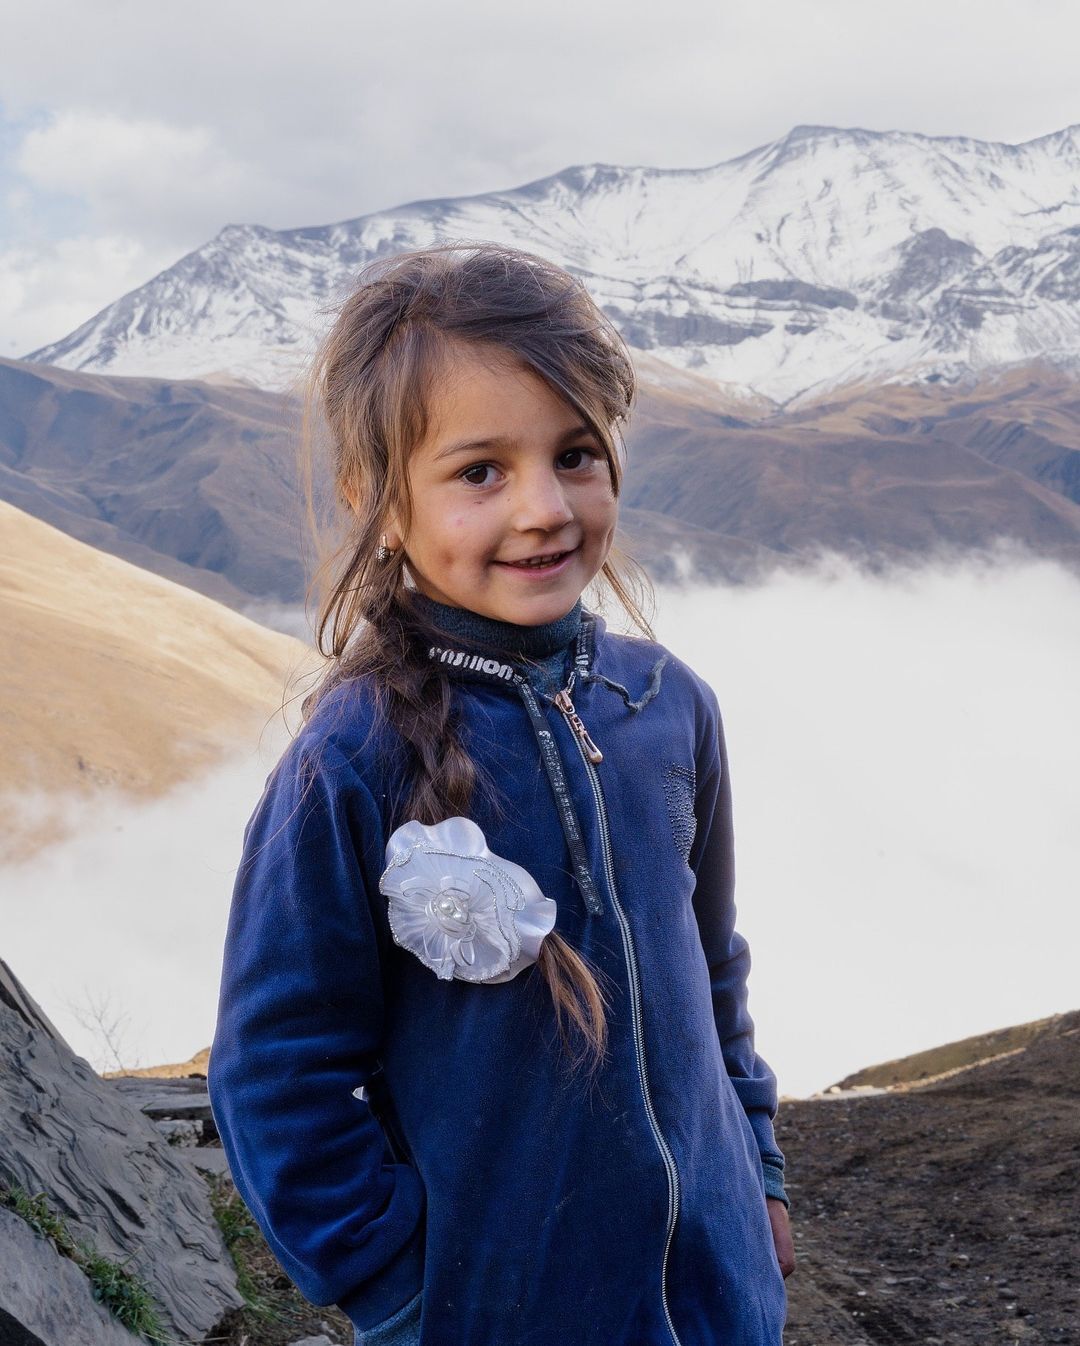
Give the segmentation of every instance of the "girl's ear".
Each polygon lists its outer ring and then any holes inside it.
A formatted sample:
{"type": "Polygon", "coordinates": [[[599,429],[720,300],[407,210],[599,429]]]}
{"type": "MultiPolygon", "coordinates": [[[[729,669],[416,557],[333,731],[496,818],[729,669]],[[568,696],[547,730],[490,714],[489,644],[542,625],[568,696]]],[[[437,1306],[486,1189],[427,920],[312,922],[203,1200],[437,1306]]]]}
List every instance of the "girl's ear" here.
{"type": "MultiPolygon", "coordinates": [[[[398,550],[401,545],[401,532],[395,515],[392,513],[388,516],[384,535],[387,547],[392,551],[398,550]]],[[[341,490],[352,512],[359,517],[360,511],[359,503],[360,499],[358,490],[350,482],[341,485],[341,490]]]]}
{"type": "Polygon", "coordinates": [[[392,551],[398,551],[402,545],[402,535],[396,515],[391,512],[387,518],[383,534],[386,546],[392,551]]]}

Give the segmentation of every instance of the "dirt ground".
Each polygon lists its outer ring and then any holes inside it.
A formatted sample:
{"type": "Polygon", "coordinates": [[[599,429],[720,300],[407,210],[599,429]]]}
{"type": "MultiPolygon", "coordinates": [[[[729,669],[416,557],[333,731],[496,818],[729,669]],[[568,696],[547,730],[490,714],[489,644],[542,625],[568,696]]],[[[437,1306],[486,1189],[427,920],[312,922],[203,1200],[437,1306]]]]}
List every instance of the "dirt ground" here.
{"type": "Polygon", "coordinates": [[[859,1098],[785,1101],[777,1118],[776,1135],[785,1154],[798,1268],[788,1280],[789,1313],[784,1346],[892,1346],[901,1344],[979,1346],[1011,1342],[1080,1344],[1080,1016],[1079,1012],[1060,1017],[1051,1030],[1021,1051],[916,1088],[859,1098]]]}
{"type": "MultiPolygon", "coordinates": [[[[867,1096],[784,1101],[775,1128],[787,1160],[787,1179],[798,1266],[788,1281],[789,1311],[784,1346],[987,1346],[1008,1343],[1080,1345],[1080,1011],[1056,1018],[1045,1033],[1020,1050],[929,1083],[867,1096]]],[[[291,1287],[256,1230],[238,1210],[239,1234],[233,1246],[254,1306],[235,1314],[205,1346],[280,1346],[322,1333],[348,1346],[352,1330],[338,1310],[313,1308],[291,1287]]],[[[221,1191],[235,1193],[226,1177],[221,1191]]]]}

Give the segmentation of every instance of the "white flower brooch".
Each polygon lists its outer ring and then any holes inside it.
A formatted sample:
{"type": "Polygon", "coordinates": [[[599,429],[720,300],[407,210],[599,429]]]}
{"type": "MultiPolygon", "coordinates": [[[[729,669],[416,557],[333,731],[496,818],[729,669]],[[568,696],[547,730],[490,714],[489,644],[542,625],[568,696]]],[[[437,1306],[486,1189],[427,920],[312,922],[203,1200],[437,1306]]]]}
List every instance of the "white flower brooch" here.
{"type": "Polygon", "coordinates": [[[389,898],[388,918],[394,941],[417,956],[442,979],[456,978],[474,982],[505,982],[536,961],[544,938],[554,928],[557,904],[545,896],[526,869],[489,851],[481,828],[460,815],[430,826],[412,820],[397,828],[389,838],[385,851],[386,868],[380,878],[380,891],[389,898]]]}

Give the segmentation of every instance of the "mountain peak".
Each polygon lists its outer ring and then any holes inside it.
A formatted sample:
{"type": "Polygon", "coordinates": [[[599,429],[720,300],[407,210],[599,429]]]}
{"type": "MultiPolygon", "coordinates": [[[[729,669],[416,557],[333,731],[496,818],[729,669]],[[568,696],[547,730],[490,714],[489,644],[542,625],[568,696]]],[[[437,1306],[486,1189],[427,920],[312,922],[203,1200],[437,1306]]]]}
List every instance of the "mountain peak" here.
{"type": "Polygon", "coordinates": [[[850,128],[841,128],[819,124],[796,124],[782,139],[790,143],[800,140],[813,139],[829,135],[842,135],[850,133],[850,128]]]}
{"type": "Polygon", "coordinates": [[[752,396],[784,404],[857,379],[955,380],[1029,358],[1032,349],[1070,368],[1080,363],[1077,171],[1080,167],[1079,125],[1019,146],[954,136],[798,123],[781,138],[724,162],[693,169],[587,162],[502,191],[414,201],[332,225],[274,231],[258,224],[229,224],[210,242],[62,339],[27,358],[95,372],[180,378],[227,372],[266,387],[287,386],[313,343],[327,304],[371,257],[444,239],[486,239],[545,253],[578,275],[631,344],[685,370],[752,396]]]}

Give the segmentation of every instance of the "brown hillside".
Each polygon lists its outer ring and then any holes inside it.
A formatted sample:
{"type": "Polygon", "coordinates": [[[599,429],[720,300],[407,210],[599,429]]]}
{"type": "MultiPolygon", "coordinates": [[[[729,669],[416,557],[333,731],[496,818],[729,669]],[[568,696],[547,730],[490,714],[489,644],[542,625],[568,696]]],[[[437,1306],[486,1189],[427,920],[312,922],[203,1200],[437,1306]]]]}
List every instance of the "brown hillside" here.
{"type": "Polygon", "coordinates": [[[68,791],[85,797],[106,785],[137,795],[158,795],[215,762],[240,743],[250,746],[281,706],[287,675],[311,657],[300,642],[267,630],[205,597],[86,545],[1,501],[0,620],[8,653],[0,666],[0,755],[5,765],[6,823],[0,835],[0,859],[24,858],[64,833],[63,796],[68,791]]]}
{"type": "Polygon", "coordinates": [[[196,1052],[188,1061],[180,1063],[169,1063],[153,1066],[101,1072],[104,1079],[130,1078],[171,1079],[207,1076],[210,1048],[206,1047],[196,1052]]]}
{"type": "MultiPolygon", "coordinates": [[[[780,410],[643,352],[635,352],[641,390],[626,434],[628,453],[620,519],[630,551],[659,581],[676,580],[691,569],[701,578],[743,583],[835,553],[870,569],[930,559],[945,560],[1004,546],[1080,567],[1080,383],[1038,360],[963,386],[878,384],[852,385],[780,410]]],[[[71,535],[243,611],[254,598],[273,606],[302,603],[314,557],[304,524],[297,477],[300,407],[283,395],[221,382],[101,376],[0,359],[0,497],[71,535]]],[[[323,507],[331,498],[322,454],[313,481],[323,507]]]]}
{"type": "Polygon", "coordinates": [[[839,1090],[863,1086],[893,1087],[915,1085],[951,1072],[968,1068],[1013,1051],[1020,1050],[1042,1034],[1056,1031],[1059,1015],[991,1031],[903,1057],[866,1067],[846,1077],[831,1088],[839,1090]]]}

